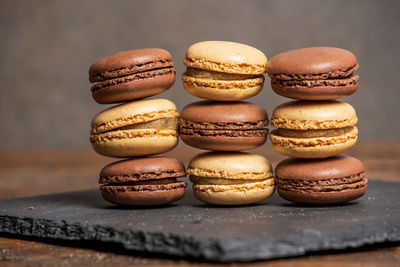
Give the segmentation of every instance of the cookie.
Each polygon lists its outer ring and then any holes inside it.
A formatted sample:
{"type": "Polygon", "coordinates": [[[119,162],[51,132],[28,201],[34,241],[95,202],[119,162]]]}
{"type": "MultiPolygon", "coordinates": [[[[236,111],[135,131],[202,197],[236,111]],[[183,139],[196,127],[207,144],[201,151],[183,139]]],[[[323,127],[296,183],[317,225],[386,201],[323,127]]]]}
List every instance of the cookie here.
{"type": "Polygon", "coordinates": [[[118,105],[110,108],[96,115],[91,124],[90,141],[94,150],[99,154],[112,157],[131,157],[151,155],[167,152],[175,147],[178,143],[178,114],[177,109],[174,103],[166,99],[145,99],[118,105]]]}
{"type": "Polygon", "coordinates": [[[261,51],[253,47],[243,44],[233,42],[219,41],[206,41],[193,44],[188,49],[184,61],[184,63],[187,69],[182,78],[183,85],[186,91],[195,96],[209,100],[228,101],[242,100],[253,96],[259,93],[263,87],[265,78],[263,74],[266,72],[267,58],[261,51]]]}
{"type": "Polygon", "coordinates": [[[280,196],[289,201],[302,204],[335,204],[344,203],[361,197],[365,194],[367,187],[367,178],[366,178],[363,164],[358,160],[349,156],[339,155],[341,156],[332,157],[324,159],[301,159],[289,158],[284,160],[277,165],[275,172],[278,192],[280,196]]]}
{"type": "Polygon", "coordinates": [[[265,143],[267,139],[268,130],[266,127],[269,123],[267,112],[262,108],[254,104],[245,102],[240,102],[200,101],[186,106],[182,111],[179,120],[180,130],[180,134],[182,141],[191,146],[202,149],[222,151],[231,151],[246,150],[258,147],[265,143]]]}
{"type": "Polygon", "coordinates": [[[272,175],[271,165],[264,156],[242,152],[207,152],[198,155],[191,160],[188,166],[187,172],[190,176],[190,179],[193,183],[193,190],[195,197],[206,203],[220,205],[241,205],[255,203],[269,198],[273,193],[275,189],[275,181],[272,175]]]}
{"type": "Polygon", "coordinates": [[[292,101],[279,105],[273,112],[271,119],[271,126],[279,128],[270,132],[270,138],[273,148],[283,155],[300,158],[323,158],[332,156],[343,153],[355,145],[358,135],[357,127],[355,126],[358,121],[355,110],[350,104],[343,102],[332,100],[330,101],[292,101]]]}
{"type": "Polygon", "coordinates": [[[186,186],[185,182],[177,181],[177,178],[186,176],[185,168],[183,164],[175,159],[166,157],[148,157],[146,158],[139,158],[120,161],[109,164],[101,170],[99,180],[101,193],[104,199],[114,204],[126,206],[147,206],[164,205],[181,199],[184,195],[186,186]]]}
{"type": "Polygon", "coordinates": [[[293,50],[282,53],[275,56],[270,60],[267,68],[268,74],[271,79],[271,88],[278,94],[282,96],[295,99],[310,100],[332,100],[346,97],[354,93],[358,88],[359,76],[353,74],[359,67],[357,60],[354,54],[344,49],[332,47],[312,47],[293,50]]]}
{"type": "Polygon", "coordinates": [[[95,84],[91,87],[92,95],[95,101],[100,104],[104,104],[124,102],[160,94],[168,89],[174,84],[176,75],[172,58],[169,52],[163,49],[155,48],[140,49],[125,51],[117,53],[99,60],[92,65],[89,70],[89,81],[95,84]]]}

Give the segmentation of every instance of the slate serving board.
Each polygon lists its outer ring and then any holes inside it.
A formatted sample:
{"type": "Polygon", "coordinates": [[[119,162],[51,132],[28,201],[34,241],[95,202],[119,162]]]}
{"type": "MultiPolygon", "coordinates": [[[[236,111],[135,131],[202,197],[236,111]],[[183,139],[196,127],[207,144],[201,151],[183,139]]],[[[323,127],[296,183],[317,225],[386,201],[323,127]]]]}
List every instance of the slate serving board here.
{"type": "Polygon", "coordinates": [[[296,206],[282,199],[275,193],[272,198],[258,205],[237,207],[214,207],[203,204],[196,200],[189,189],[184,199],[168,207],[122,209],[103,201],[98,190],[78,191],[59,194],[4,200],[0,200],[0,232],[47,239],[56,239],[95,242],[99,247],[105,242],[118,244],[128,250],[150,253],[150,255],[167,255],[192,259],[219,262],[250,261],[302,255],[308,252],[354,248],[370,244],[400,241],[400,183],[394,183],[370,180],[366,196],[355,202],[343,206],[318,207],[296,206]]]}

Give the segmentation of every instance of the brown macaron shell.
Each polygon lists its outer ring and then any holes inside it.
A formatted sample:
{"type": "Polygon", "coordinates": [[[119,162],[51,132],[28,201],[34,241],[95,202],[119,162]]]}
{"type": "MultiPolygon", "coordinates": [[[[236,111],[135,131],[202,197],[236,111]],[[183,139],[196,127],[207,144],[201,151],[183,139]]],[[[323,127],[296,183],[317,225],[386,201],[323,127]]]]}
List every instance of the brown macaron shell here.
{"type": "Polygon", "coordinates": [[[367,186],[367,179],[365,178],[364,165],[358,160],[349,156],[342,155],[324,159],[305,159],[289,158],[282,161],[277,165],[275,171],[277,182],[278,192],[280,196],[289,201],[302,204],[312,204],[316,205],[335,204],[345,203],[358,198],[365,194],[367,186]]]}
{"type": "Polygon", "coordinates": [[[103,197],[108,201],[118,205],[141,206],[163,205],[178,200],[183,197],[186,186],[185,182],[176,181],[176,177],[182,177],[186,176],[185,168],[183,164],[175,159],[166,157],[149,157],[147,158],[140,158],[118,161],[105,166],[100,173],[99,183],[103,184],[100,188],[103,197]]]}
{"type": "Polygon", "coordinates": [[[154,206],[163,205],[174,202],[180,199],[184,196],[186,185],[186,183],[182,182],[176,184],[174,187],[170,186],[158,187],[151,187],[149,186],[140,190],[131,190],[135,187],[123,187],[101,186],[101,193],[104,199],[114,204],[124,206],[154,206]]]}
{"type": "Polygon", "coordinates": [[[349,78],[342,79],[328,80],[298,80],[287,82],[280,80],[271,80],[271,86],[274,92],[282,96],[294,99],[313,100],[330,100],[344,98],[353,94],[358,88],[359,77],[360,76],[356,75],[349,78]]]}
{"type": "Polygon", "coordinates": [[[355,55],[349,51],[340,48],[330,47],[312,47],[293,50],[282,53],[275,56],[269,61],[268,70],[268,74],[271,79],[271,88],[278,94],[289,98],[309,100],[326,100],[346,97],[354,93],[358,88],[359,77],[353,74],[359,67],[355,55]]]}
{"type": "Polygon", "coordinates": [[[268,115],[264,109],[254,104],[240,101],[239,102],[201,101],[186,106],[182,111],[179,120],[181,139],[187,144],[196,148],[221,151],[232,151],[252,149],[265,143],[268,135],[268,129],[264,128],[269,124],[268,115]]]}
{"type": "Polygon", "coordinates": [[[120,52],[102,59],[93,64],[89,70],[89,78],[90,82],[99,82],[91,87],[92,95],[96,102],[103,104],[123,102],[159,94],[168,89],[174,84],[176,75],[172,58],[169,52],[163,49],[155,48],[147,48],[120,52]]]}

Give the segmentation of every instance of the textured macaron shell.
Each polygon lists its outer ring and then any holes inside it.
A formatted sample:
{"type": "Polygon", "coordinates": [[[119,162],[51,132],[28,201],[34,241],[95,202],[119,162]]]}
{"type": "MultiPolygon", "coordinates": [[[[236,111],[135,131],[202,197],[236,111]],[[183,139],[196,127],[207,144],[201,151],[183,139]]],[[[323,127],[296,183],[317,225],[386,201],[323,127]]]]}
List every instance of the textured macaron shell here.
{"type": "Polygon", "coordinates": [[[365,171],[363,164],[357,159],[350,156],[340,155],[338,156],[329,158],[324,160],[318,159],[301,159],[289,158],[282,161],[278,164],[275,170],[275,173],[278,178],[297,180],[321,180],[346,177],[359,174],[365,171]]]}
{"type": "Polygon", "coordinates": [[[357,75],[349,78],[332,80],[334,79],[322,80],[314,80],[315,82],[310,81],[312,80],[298,80],[290,81],[286,82],[282,80],[271,80],[271,86],[274,92],[282,96],[294,99],[313,100],[330,100],[344,98],[351,95],[358,89],[359,81],[359,76],[357,75]]]}
{"type": "Polygon", "coordinates": [[[184,196],[186,185],[186,183],[182,182],[177,182],[177,183],[166,185],[160,186],[146,187],[142,190],[133,189],[132,187],[119,187],[103,186],[100,188],[103,198],[108,201],[117,205],[128,206],[149,206],[164,205],[169,203],[174,202],[180,199],[184,196]]]}
{"type": "Polygon", "coordinates": [[[259,180],[268,178],[272,176],[271,164],[269,162],[266,158],[260,155],[241,152],[205,152],[194,157],[189,163],[187,173],[191,175],[204,177],[225,178],[236,179],[259,180]]]}
{"type": "Polygon", "coordinates": [[[242,102],[228,102],[206,101],[200,101],[188,105],[181,110],[180,119],[182,123],[186,122],[191,124],[182,126],[187,127],[196,126],[196,128],[213,129],[219,128],[224,129],[229,125],[230,127],[240,129],[252,129],[268,125],[268,114],[264,109],[257,105],[251,103],[240,101],[242,102]],[[258,122],[262,122],[262,125],[251,126],[258,122]]]}
{"type": "Polygon", "coordinates": [[[144,49],[140,49],[118,52],[118,53],[108,56],[96,62],[90,67],[89,72],[90,82],[97,82],[124,76],[138,72],[167,67],[173,67],[174,65],[172,58],[169,52],[163,49],[155,48],[148,48],[144,49]]]}
{"type": "Polygon", "coordinates": [[[167,118],[177,118],[178,114],[175,104],[168,100],[164,99],[150,99],[146,100],[141,100],[112,107],[98,114],[92,121],[92,128],[90,138],[94,150],[100,154],[113,157],[127,157],[151,155],[166,152],[174,148],[178,142],[178,124],[177,120],[167,123],[151,123],[157,120],[167,118]],[[129,126],[135,126],[140,128],[129,129],[129,126]],[[148,123],[148,128],[142,125],[148,123]]]}
{"type": "Polygon", "coordinates": [[[169,89],[174,84],[176,76],[175,70],[172,68],[168,68],[164,69],[159,69],[131,75],[104,81],[91,87],[93,99],[98,103],[102,104],[119,103],[156,95],[161,93],[169,89]]]}
{"type": "Polygon", "coordinates": [[[271,119],[271,126],[282,128],[303,130],[312,129],[326,129],[347,127],[355,125],[358,120],[354,108],[349,104],[345,102],[335,101],[293,101],[281,104],[274,109],[271,119]]]}
{"type": "Polygon", "coordinates": [[[202,42],[196,43],[189,47],[186,53],[184,64],[188,67],[204,69],[208,70],[228,73],[251,74],[262,74],[266,72],[267,59],[263,52],[253,47],[243,44],[233,42],[221,41],[206,41],[202,42]]]}
{"type": "Polygon", "coordinates": [[[275,170],[277,179],[278,189],[278,193],[284,198],[295,203],[314,204],[335,204],[347,202],[359,198],[365,194],[367,187],[367,179],[365,178],[364,167],[360,161],[352,157],[343,155],[324,159],[298,159],[292,158],[286,159],[279,163],[275,170]]]}
{"type": "Polygon", "coordinates": [[[93,142],[92,145],[93,149],[98,153],[105,156],[121,158],[154,155],[167,152],[175,148],[178,143],[178,133],[174,131],[150,131],[142,130],[144,131],[126,132],[120,132],[120,134],[113,135],[103,142],[93,142]]]}
{"type": "Polygon", "coordinates": [[[185,90],[192,95],[198,97],[205,99],[211,100],[226,101],[236,101],[246,99],[254,96],[258,94],[262,89],[264,85],[265,76],[253,77],[249,77],[248,79],[236,80],[217,80],[209,78],[200,78],[189,76],[185,72],[182,77],[182,82],[185,90]]]}
{"type": "Polygon", "coordinates": [[[186,106],[182,111],[179,121],[180,127],[181,139],[187,144],[196,148],[223,151],[232,151],[252,149],[265,143],[267,139],[268,130],[264,127],[268,125],[268,114],[260,107],[254,104],[243,102],[231,102],[201,101],[186,106]]]}
{"type": "Polygon", "coordinates": [[[186,175],[185,168],[181,162],[173,158],[165,157],[147,157],[145,158],[139,158],[124,160],[112,163],[104,167],[101,171],[99,177],[99,183],[121,183],[133,181],[142,181],[168,178],[175,177],[182,177],[186,175]]]}
{"type": "MultiPolygon", "coordinates": [[[[343,76],[347,76],[353,72],[353,68],[357,65],[357,60],[354,54],[347,50],[333,47],[313,47],[309,48],[305,48],[288,51],[277,55],[271,58],[268,64],[268,73],[275,78],[276,74],[312,74],[306,79],[312,79],[314,74],[319,75],[317,74],[331,73],[330,78],[343,76]],[[350,73],[346,73],[345,70],[350,70],[350,73]]],[[[285,75],[281,75],[279,79],[285,79],[285,75]]],[[[318,76],[314,76],[314,78],[325,78],[318,76]]],[[[287,79],[293,79],[293,77],[287,77],[287,79]]]]}
{"type": "Polygon", "coordinates": [[[217,205],[243,205],[250,204],[262,201],[270,197],[274,193],[275,189],[275,183],[273,178],[268,179],[256,182],[242,184],[236,185],[208,185],[194,184],[193,189],[194,195],[200,200],[206,203],[217,205]]]}
{"type": "Polygon", "coordinates": [[[89,80],[92,82],[98,82],[91,87],[92,95],[96,102],[103,104],[123,102],[155,95],[163,92],[171,87],[175,83],[176,74],[172,58],[167,50],[156,48],[150,48],[146,49],[140,49],[120,52],[102,59],[93,64],[89,71],[89,80]]]}
{"type": "Polygon", "coordinates": [[[92,133],[98,133],[133,124],[147,122],[155,119],[171,117],[177,117],[178,115],[176,105],[172,102],[166,99],[145,99],[118,105],[107,109],[94,117],[91,124],[92,128],[92,133]]]}
{"type": "Polygon", "coordinates": [[[276,130],[272,131],[269,136],[273,147],[277,152],[287,156],[301,158],[325,158],[340,154],[345,152],[354,146],[358,137],[358,132],[357,127],[354,126],[350,132],[336,136],[325,136],[310,138],[297,138],[280,136],[276,130]]]}

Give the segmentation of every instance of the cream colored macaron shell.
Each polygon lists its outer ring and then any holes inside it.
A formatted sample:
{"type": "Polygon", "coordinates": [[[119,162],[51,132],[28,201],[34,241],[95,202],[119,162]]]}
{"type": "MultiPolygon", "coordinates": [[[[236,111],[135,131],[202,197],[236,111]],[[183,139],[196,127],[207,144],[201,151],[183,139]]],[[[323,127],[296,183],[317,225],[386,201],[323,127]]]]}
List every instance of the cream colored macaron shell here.
{"type": "Polygon", "coordinates": [[[166,152],[174,148],[178,142],[178,124],[177,120],[178,114],[175,104],[166,99],[146,99],[123,104],[112,107],[96,115],[92,121],[90,139],[94,150],[100,154],[112,157],[128,157],[152,155],[166,152]]]}
{"type": "Polygon", "coordinates": [[[193,184],[193,191],[195,196],[200,200],[209,204],[226,205],[240,205],[258,202],[266,199],[273,194],[275,187],[275,182],[272,176],[271,165],[265,157],[259,155],[241,152],[208,152],[197,155],[190,162],[187,171],[193,184]]]}
{"type": "Polygon", "coordinates": [[[246,99],[259,93],[262,88],[265,79],[263,74],[266,72],[267,60],[266,56],[259,50],[253,47],[239,43],[222,41],[205,41],[194,44],[188,48],[184,61],[184,63],[188,68],[182,77],[183,85],[186,91],[195,96],[211,100],[230,101],[246,99]]]}
{"type": "Polygon", "coordinates": [[[338,101],[292,101],[278,106],[273,112],[271,120],[271,125],[279,128],[271,132],[270,137],[274,149],[280,153],[289,156],[300,158],[323,158],[333,156],[344,152],[351,148],[356,143],[358,135],[358,131],[355,125],[358,120],[354,108],[347,103],[338,101]]]}

